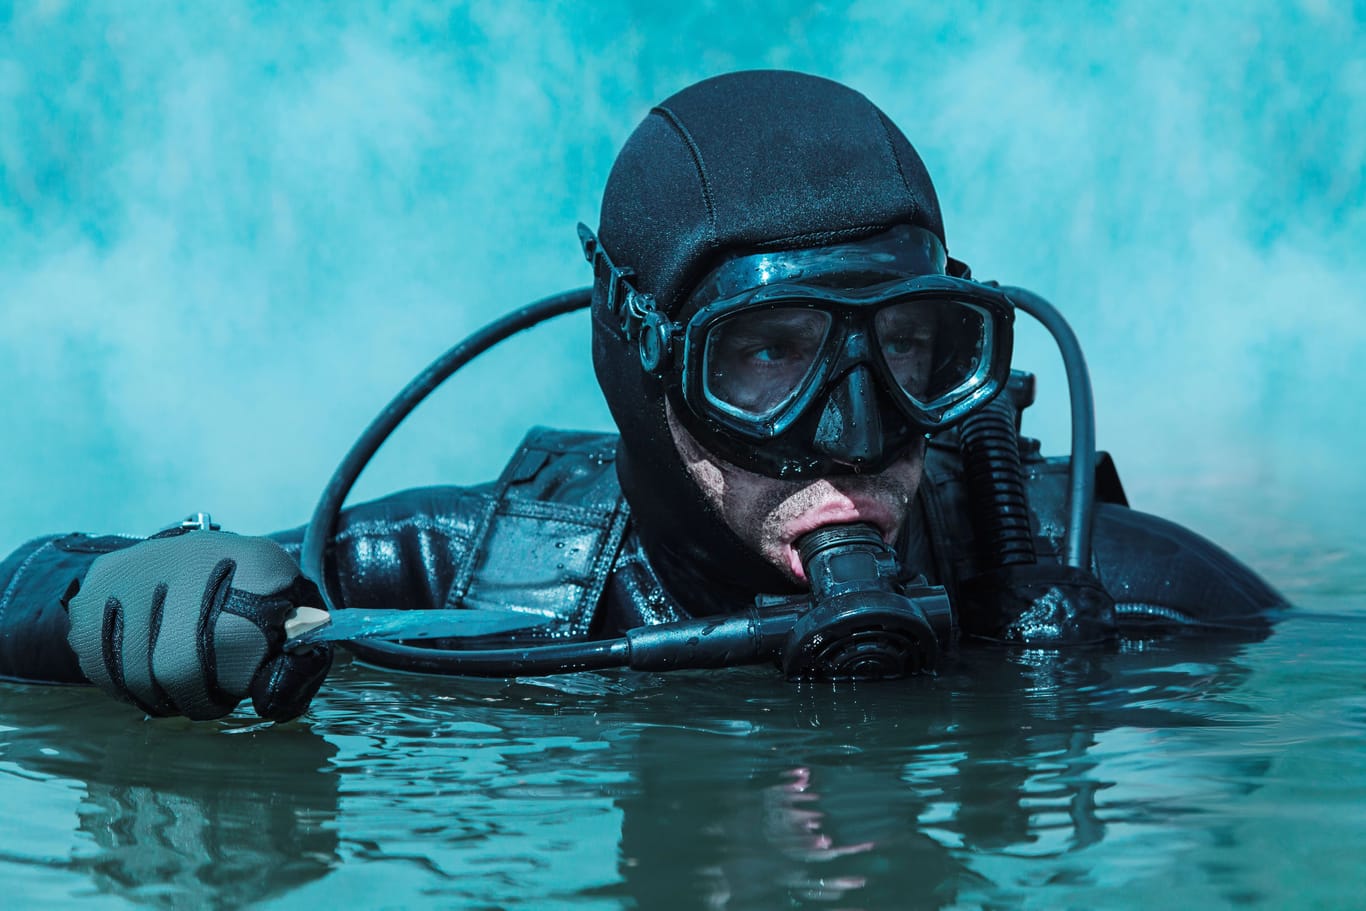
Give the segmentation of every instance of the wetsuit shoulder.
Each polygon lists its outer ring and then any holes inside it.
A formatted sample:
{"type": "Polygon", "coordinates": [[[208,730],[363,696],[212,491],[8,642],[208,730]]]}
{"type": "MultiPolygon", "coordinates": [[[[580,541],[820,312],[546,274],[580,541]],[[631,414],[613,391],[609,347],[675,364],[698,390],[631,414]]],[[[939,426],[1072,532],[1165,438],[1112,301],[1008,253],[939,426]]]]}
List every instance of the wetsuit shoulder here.
{"type": "Polygon", "coordinates": [[[1286,606],[1284,598],[1240,560],[1206,538],[1174,522],[1113,503],[1097,504],[1093,541],[1093,565],[1101,581],[1115,600],[1120,629],[1200,626],[1265,629],[1273,612],[1286,606]]]}
{"type": "MultiPolygon", "coordinates": [[[[1115,601],[1120,631],[1137,633],[1172,627],[1209,627],[1266,628],[1271,612],[1286,605],[1284,599],[1248,566],[1206,538],[1178,523],[1131,508],[1110,455],[1100,452],[1096,469],[1096,499],[1092,543],[1092,569],[1115,601]]],[[[1038,552],[1056,559],[1061,552],[1066,523],[1066,491],[1070,460],[1063,458],[1027,458],[1024,467],[1038,552]]]]}
{"type": "Polygon", "coordinates": [[[587,636],[621,545],[629,515],[615,473],[616,434],[532,428],[498,480],[489,488],[489,499],[473,530],[467,560],[458,568],[446,598],[446,606],[518,610],[546,617],[546,634],[555,638],[587,636]]]}
{"type": "MultiPolygon", "coordinates": [[[[328,560],[333,590],[341,590],[346,607],[521,609],[544,613],[557,634],[577,634],[587,630],[607,569],[619,546],[624,513],[613,467],[615,435],[534,428],[519,446],[496,481],[474,487],[429,487],[404,491],[344,511],[328,560]]],[[[297,557],[304,532],[303,527],[274,537],[297,557]]]]}
{"type": "MultiPolygon", "coordinates": [[[[1245,564],[1205,538],[1177,523],[1130,508],[1111,457],[1101,452],[1097,461],[1095,517],[1092,544],[1092,569],[1115,602],[1121,631],[1139,636],[1164,628],[1209,628],[1266,629],[1275,610],[1285,606],[1286,600],[1245,564]]],[[[966,477],[955,445],[931,445],[919,499],[924,520],[924,560],[953,595],[960,583],[990,568],[992,561],[972,528],[973,498],[980,496],[966,477]]],[[[1026,456],[1022,468],[1034,549],[1040,560],[1058,560],[1066,527],[1066,496],[1069,459],[1026,456]]]]}

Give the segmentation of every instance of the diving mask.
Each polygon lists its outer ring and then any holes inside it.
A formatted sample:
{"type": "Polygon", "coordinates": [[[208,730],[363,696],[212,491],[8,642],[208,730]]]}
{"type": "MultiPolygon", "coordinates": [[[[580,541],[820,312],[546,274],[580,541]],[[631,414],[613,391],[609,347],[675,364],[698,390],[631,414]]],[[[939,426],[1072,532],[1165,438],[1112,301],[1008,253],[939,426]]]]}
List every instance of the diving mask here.
{"type": "Polygon", "coordinates": [[[865,240],[799,250],[752,254],[727,260],[701,281],[674,322],[628,284],[629,271],[612,266],[589,232],[583,239],[591,260],[604,261],[624,332],[637,335],[643,369],[662,378],[676,417],[702,445],[736,465],[773,477],[794,478],[881,470],[907,453],[921,436],[950,426],[989,402],[1008,380],[1013,338],[1013,305],[998,289],[946,274],[947,257],[937,237],[921,228],[900,226],[865,240]]]}

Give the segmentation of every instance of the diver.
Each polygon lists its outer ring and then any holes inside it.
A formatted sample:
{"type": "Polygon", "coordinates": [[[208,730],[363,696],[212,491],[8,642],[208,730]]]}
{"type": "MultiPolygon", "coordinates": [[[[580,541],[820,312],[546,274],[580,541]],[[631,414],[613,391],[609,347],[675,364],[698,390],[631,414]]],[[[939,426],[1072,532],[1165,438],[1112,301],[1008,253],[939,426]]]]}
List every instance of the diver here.
{"type": "Polygon", "coordinates": [[[942,651],[977,641],[1044,647],[1102,644],[1174,631],[1263,632],[1284,599],[1229,554],[1181,526],[1129,509],[1113,465],[1080,430],[1090,403],[1079,351],[1048,304],[1026,291],[974,280],[966,264],[948,255],[938,199],[922,161],[902,132],[864,96],[838,83],[790,71],[749,71],[714,77],[680,91],[650,111],[619,153],[606,185],[597,232],[580,225],[580,242],[593,270],[591,305],[594,368],[619,434],[533,429],[492,484],[411,490],[339,511],[346,488],[305,528],[260,538],[222,532],[201,517],[145,540],[69,533],[31,540],[0,565],[0,675],[24,681],[89,682],[153,715],[224,716],[248,697],[259,716],[283,721],[303,712],[328,673],[330,646],[287,647],[286,622],[304,607],[392,606],[514,612],[534,618],[536,626],[509,636],[412,642],[365,639],[350,646],[362,660],[407,670],[508,676],[619,666],[665,669],[773,660],[789,677],[886,678],[933,670],[942,651]],[[1033,377],[1010,369],[1016,311],[1034,314],[1057,335],[1067,361],[1075,414],[1072,458],[1042,458],[1037,442],[1020,436],[1020,413],[1033,401],[1033,377]]]}

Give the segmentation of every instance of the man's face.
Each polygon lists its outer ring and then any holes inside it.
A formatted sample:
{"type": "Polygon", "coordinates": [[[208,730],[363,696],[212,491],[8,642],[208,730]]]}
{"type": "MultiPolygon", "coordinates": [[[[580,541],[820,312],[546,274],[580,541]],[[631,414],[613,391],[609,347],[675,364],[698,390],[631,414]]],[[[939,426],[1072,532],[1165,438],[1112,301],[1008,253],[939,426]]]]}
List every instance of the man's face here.
{"type": "Polygon", "coordinates": [[[805,574],[793,542],[806,533],[825,525],[865,522],[875,525],[889,544],[894,542],[921,479],[924,459],[923,444],[879,473],[825,477],[800,480],[782,480],[747,471],[712,454],[679,423],[669,405],[666,415],[675,446],[694,483],[742,542],[793,581],[805,584],[805,574]]]}

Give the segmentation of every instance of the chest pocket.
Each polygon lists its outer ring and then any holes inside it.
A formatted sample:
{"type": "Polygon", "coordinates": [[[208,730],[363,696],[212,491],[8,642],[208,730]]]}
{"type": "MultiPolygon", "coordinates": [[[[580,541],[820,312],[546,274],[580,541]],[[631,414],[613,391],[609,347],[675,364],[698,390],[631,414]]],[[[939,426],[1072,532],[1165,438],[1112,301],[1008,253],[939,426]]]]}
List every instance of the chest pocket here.
{"type": "Polygon", "coordinates": [[[586,636],[620,547],[629,512],[617,481],[614,463],[617,435],[564,431],[538,427],[530,431],[496,483],[447,596],[446,606],[524,612],[542,615],[557,637],[586,636]]]}

